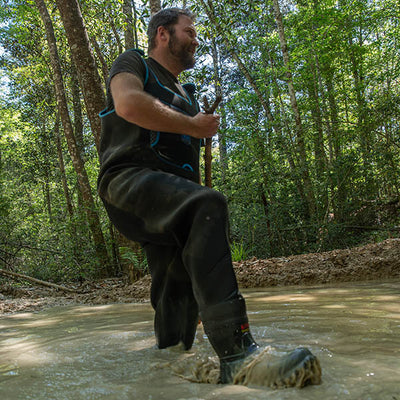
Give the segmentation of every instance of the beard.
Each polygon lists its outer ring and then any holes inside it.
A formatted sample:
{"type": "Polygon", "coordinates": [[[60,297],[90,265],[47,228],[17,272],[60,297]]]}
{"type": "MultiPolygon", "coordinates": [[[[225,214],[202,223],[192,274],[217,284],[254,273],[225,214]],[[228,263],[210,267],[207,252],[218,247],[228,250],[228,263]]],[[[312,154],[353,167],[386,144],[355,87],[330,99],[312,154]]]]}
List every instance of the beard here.
{"type": "Polygon", "coordinates": [[[193,49],[191,45],[185,45],[179,42],[174,34],[170,35],[169,48],[172,55],[178,59],[181,64],[183,69],[185,70],[193,68],[195,64],[195,61],[193,49]]]}

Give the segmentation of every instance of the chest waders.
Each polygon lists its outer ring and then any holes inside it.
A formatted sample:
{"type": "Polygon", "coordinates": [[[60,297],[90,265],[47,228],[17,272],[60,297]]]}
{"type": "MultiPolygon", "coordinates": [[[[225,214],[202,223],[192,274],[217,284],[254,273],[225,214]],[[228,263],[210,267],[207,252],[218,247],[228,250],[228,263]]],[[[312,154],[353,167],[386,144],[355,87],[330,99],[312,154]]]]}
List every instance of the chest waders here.
{"type": "MultiPolygon", "coordinates": [[[[117,116],[114,110],[104,110],[100,115],[102,119],[102,135],[100,147],[101,171],[99,181],[99,191],[111,220],[120,232],[129,239],[141,242],[145,251],[152,277],[151,302],[155,312],[154,325],[158,348],[163,348],[175,345],[182,341],[186,349],[192,347],[200,312],[207,334],[218,355],[242,359],[247,352],[243,347],[255,347],[249,331],[243,332],[245,339],[241,338],[243,326],[248,326],[244,300],[239,294],[236,279],[232,266],[228,237],[228,212],[225,198],[218,192],[197,184],[199,173],[199,155],[200,141],[188,136],[147,130],[132,124],[117,116]]],[[[199,111],[190,86],[186,86],[186,98],[164,86],[144,59],[146,69],[144,90],[175,110],[194,116],[199,111]]]]}
{"type": "MultiPolygon", "coordinates": [[[[231,259],[228,236],[228,212],[225,198],[217,191],[198,185],[200,141],[184,135],[177,135],[166,132],[151,132],[129,123],[116,115],[113,109],[101,112],[102,122],[102,135],[100,147],[100,157],[101,169],[97,187],[110,219],[119,231],[130,240],[140,242],[145,250],[152,278],[151,302],[155,312],[154,328],[158,347],[162,349],[182,342],[187,350],[192,346],[200,313],[209,340],[220,359],[222,383],[231,382],[236,371],[246,357],[258,348],[250,333],[244,298],[239,293],[231,259]]],[[[186,96],[181,96],[163,85],[144,59],[146,67],[145,91],[176,110],[192,116],[197,115],[198,109],[192,92],[186,88],[186,96]]]]}
{"type": "MultiPolygon", "coordinates": [[[[205,280],[196,264],[207,264],[214,265],[220,260],[204,259],[205,253],[199,245],[196,250],[201,253],[201,257],[196,256],[195,251],[188,251],[194,261],[188,261],[189,266],[183,264],[182,250],[196,246],[192,240],[189,246],[185,244],[190,236],[205,237],[192,220],[199,214],[199,202],[204,213],[210,201],[201,199],[209,191],[197,184],[199,177],[199,155],[201,140],[189,136],[146,130],[128,122],[118,116],[113,109],[106,109],[100,113],[102,121],[102,134],[100,146],[100,157],[101,169],[98,183],[99,191],[111,221],[124,236],[143,245],[152,277],[151,298],[152,305],[155,310],[155,331],[158,347],[163,348],[182,342],[187,350],[192,346],[199,318],[199,308],[193,292],[194,288],[199,293],[204,292],[200,287],[206,284],[205,280]],[[191,269],[199,271],[192,274],[191,269]]],[[[147,61],[142,59],[145,69],[144,90],[178,112],[193,116],[200,111],[194,96],[194,85],[183,85],[184,94],[180,94],[163,85],[147,61]]],[[[232,273],[228,286],[229,293],[236,288],[236,282],[232,273]]],[[[227,222],[221,221],[221,227],[223,230],[227,222]]],[[[220,258],[220,251],[215,253],[215,257],[220,258]]]]}

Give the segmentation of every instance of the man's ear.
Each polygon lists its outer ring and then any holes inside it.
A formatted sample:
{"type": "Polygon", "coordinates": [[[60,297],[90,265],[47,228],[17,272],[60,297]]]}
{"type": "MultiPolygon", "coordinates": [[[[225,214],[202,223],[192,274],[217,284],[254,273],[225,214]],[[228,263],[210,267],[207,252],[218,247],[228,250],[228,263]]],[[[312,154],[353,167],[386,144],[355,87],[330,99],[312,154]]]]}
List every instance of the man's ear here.
{"type": "Polygon", "coordinates": [[[157,29],[157,37],[159,38],[160,42],[164,42],[168,41],[170,35],[168,30],[163,26],[159,26],[157,29]]]}

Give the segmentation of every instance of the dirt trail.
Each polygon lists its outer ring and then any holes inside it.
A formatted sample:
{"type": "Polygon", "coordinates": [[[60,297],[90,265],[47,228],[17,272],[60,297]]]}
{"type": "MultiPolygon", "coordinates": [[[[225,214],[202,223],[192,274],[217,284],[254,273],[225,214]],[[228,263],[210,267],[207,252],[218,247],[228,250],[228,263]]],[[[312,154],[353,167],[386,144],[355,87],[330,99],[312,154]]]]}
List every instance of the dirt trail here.
{"type": "MultiPolygon", "coordinates": [[[[296,285],[308,285],[343,282],[396,279],[400,277],[400,239],[389,239],[377,244],[369,244],[365,246],[321,253],[315,253],[262,260],[254,258],[234,265],[240,288],[249,288],[296,285]]],[[[130,286],[121,279],[109,279],[93,283],[88,283],[76,288],[86,292],[82,294],[67,294],[51,289],[39,287],[15,287],[11,281],[8,285],[0,286],[0,314],[19,312],[37,311],[57,305],[126,303],[135,302],[144,302],[149,300],[151,278],[147,276],[130,286]]]]}

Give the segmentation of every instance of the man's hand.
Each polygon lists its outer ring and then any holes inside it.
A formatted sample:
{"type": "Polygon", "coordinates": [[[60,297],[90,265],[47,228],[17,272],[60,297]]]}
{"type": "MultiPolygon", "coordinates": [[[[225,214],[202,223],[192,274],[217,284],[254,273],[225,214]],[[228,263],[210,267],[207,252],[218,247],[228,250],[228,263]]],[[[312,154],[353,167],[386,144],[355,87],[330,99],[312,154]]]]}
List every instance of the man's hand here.
{"type": "Polygon", "coordinates": [[[191,125],[187,133],[186,134],[193,137],[198,138],[210,138],[216,134],[220,124],[220,116],[215,114],[207,114],[200,112],[192,118],[191,125]]]}

